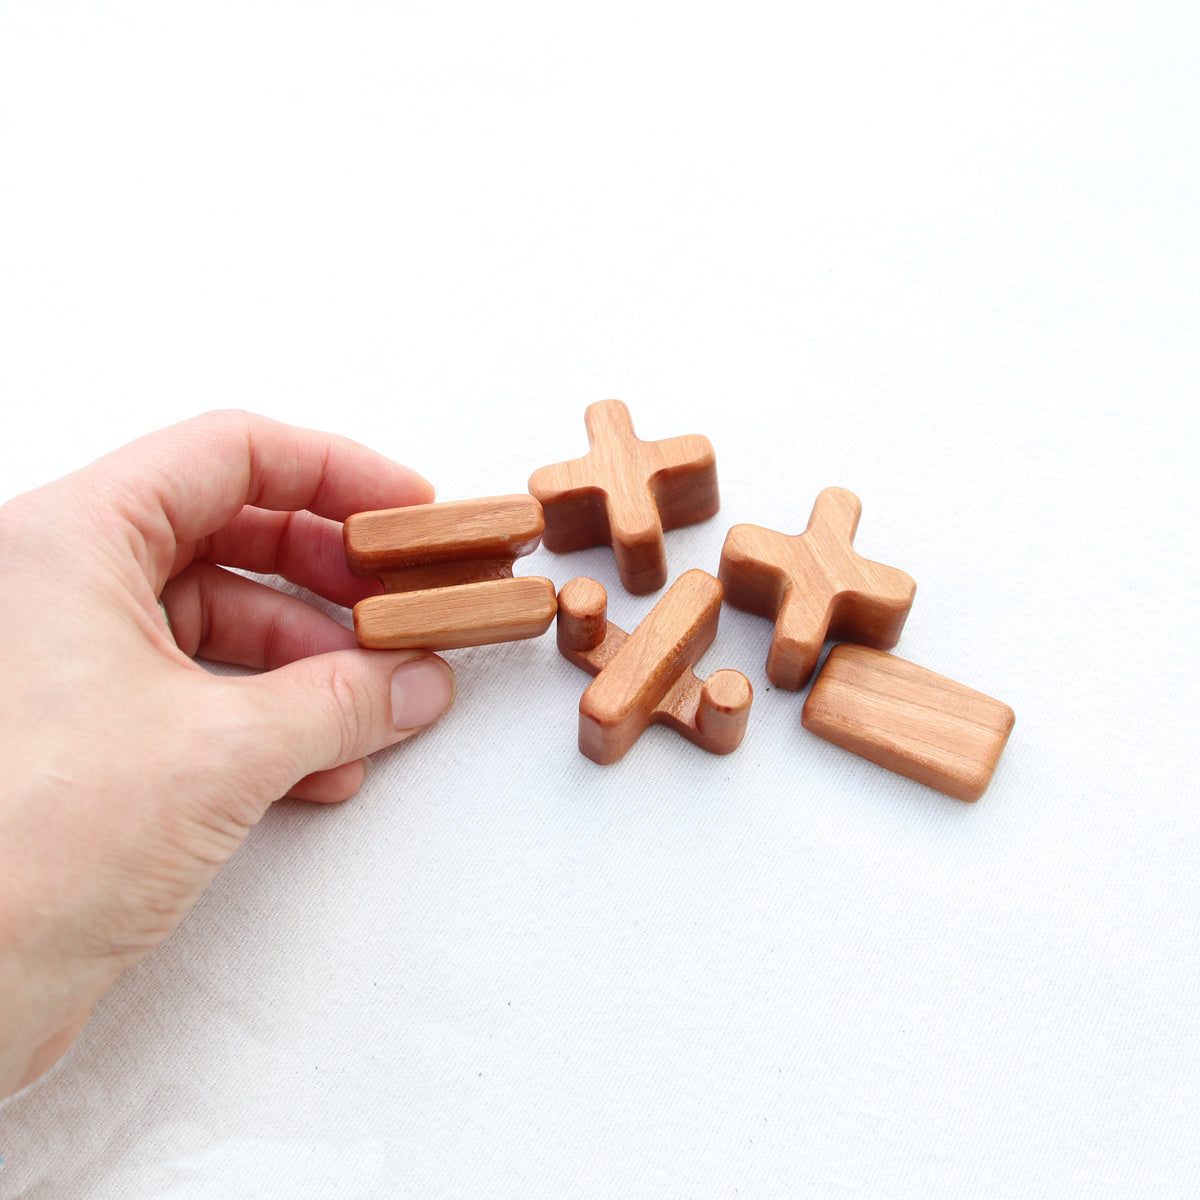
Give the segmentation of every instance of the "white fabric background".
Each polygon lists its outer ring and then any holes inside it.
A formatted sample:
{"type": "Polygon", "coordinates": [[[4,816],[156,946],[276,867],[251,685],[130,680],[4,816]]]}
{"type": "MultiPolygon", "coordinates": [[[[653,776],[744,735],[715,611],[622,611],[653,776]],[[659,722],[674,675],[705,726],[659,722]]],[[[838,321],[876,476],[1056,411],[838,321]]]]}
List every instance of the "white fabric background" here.
{"type": "MultiPolygon", "coordinates": [[[[533,467],[583,453],[586,404],[620,396],[645,439],[704,432],[716,446],[724,507],[712,522],[668,535],[670,571],[716,566],[725,529],[744,520],[798,533],[822,486],[851,487],[864,501],[858,549],[915,576],[918,596],[897,653],[1012,704],[1018,723],[989,793],[974,807],[946,799],[812,738],[798,724],[803,697],[766,685],[767,622],[728,609],[702,671],[736,665],[757,688],[747,741],[732,757],[711,758],[665,730],[651,731],[619,766],[596,768],[575,750],[576,703],[587,679],[543,640],[453,653],[461,694],[450,717],[388,755],[357,799],[336,810],[277,805],[169,943],[118,984],[60,1068],[0,1110],[0,1194],[33,1200],[232,1197],[739,1198],[754,1197],[1192,1197],[1200,1190],[1197,833],[1197,67],[1194,5],[1046,2],[811,5],[304,3],[100,4],[0,3],[0,491],[8,497],[134,436],[210,407],[233,405],[353,436],[422,470],[446,499],[521,491],[533,467]]],[[[621,592],[608,550],[524,559],[518,574],[594,575],[610,586],[613,619],[633,625],[653,602],[621,592]]]]}

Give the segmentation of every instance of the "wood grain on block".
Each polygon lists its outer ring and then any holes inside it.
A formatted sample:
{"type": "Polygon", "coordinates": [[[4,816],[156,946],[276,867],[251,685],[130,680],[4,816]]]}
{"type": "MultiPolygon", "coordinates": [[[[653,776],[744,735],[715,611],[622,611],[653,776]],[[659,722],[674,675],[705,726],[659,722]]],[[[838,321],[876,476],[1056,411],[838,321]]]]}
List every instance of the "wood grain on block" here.
{"type": "Polygon", "coordinates": [[[1010,706],[899,657],[865,647],[843,643],[833,648],[804,705],[802,725],[820,737],[888,769],[961,800],[976,801],[987,788],[1015,721],[1010,706]]]}
{"type": "Polygon", "coordinates": [[[520,640],[542,635],[549,627],[558,609],[552,581],[539,577],[524,577],[371,597],[360,601],[353,610],[356,638],[364,648],[381,649],[422,648],[440,650],[520,640]]]}
{"type": "Polygon", "coordinates": [[[691,669],[714,639],[723,591],[719,582],[703,571],[691,570],[681,576],[630,635],[606,619],[607,594],[601,584],[586,577],[569,581],[559,593],[558,642],[562,655],[597,677],[580,700],[579,747],[586,756],[603,765],[620,760],[650,724],[665,724],[711,753],[726,754],[737,748],[744,736],[753,694],[749,681],[738,671],[721,670],[702,682],[691,669]]]}
{"type": "MultiPolygon", "coordinates": [[[[539,503],[527,494],[480,498],[365,512],[351,515],[344,524],[344,542],[349,568],[355,575],[379,577],[390,574],[403,581],[405,572],[415,568],[443,567],[452,573],[483,572],[483,579],[507,565],[507,574],[511,577],[513,560],[536,549],[544,527],[544,517],[539,503]]],[[[454,578],[446,582],[469,582],[464,578],[454,578]]],[[[413,590],[394,586],[391,590],[413,590]]]]}
{"type": "Polygon", "coordinates": [[[857,495],[842,488],[826,488],[818,495],[805,533],[792,536],[749,524],[731,527],[722,550],[719,572],[728,604],[772,620],[775,626],[766,668],[768,677],[777,687],[800,690],[812,675],[826,640],[846,640],[884,650],[896,645],[913,601],[917,585],[905,572],[860,557],[852,546],[862,507],[857,495]]]}
{"type": "Polygon", "coordinates": [[[345,521],[343,533],[348,566],[354,574],[380,578],[386,594],[362,600],[354,608],[354,625],[359,644],[368,648],[405,648],[450,649],[540,636],[550,626],[557,608],[554,585],[545,577],[513,578],[513,561],[537,548],[544,523],[541,507],[533,497],[523,494],[415,506],[354,514],[345,521]]]}
{"type": "Polygon", "coordinates": [[[547,549],[562,553],[608,543],[613,548],[623,587],[633,594],[645,594],[664,586],[667,570],[663,531],[706,520],[720,509],[714,452],[708,438],[696,434],[650,442],[636,438],[628,408],[620,400],[607,400],[589,406],[584,415],[591,450],[584,457],[540,468],[529,479],[529,491],[544,505],[546,525],[544,541],[547,549]]]}

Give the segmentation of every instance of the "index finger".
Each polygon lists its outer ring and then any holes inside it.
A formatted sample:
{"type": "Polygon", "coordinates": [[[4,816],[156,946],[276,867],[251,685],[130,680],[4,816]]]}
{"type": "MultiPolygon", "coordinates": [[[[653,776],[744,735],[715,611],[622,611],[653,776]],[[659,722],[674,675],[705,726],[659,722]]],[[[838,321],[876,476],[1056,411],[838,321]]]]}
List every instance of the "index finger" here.
{"type": "Polygon", "coordinates": [[[247,505],[281,511],[308,511],[339,521],[358,511],[431,502],[434,488],[416,472],[344,437],[291,426],[246,412],[222,411],[209,413],[150,434],[101,459],[88,470],[106,473],[129,504],[129,516],[148,534],[158,515],[165,516],[178,543],[201,538],[223,527],[247,505]]]}

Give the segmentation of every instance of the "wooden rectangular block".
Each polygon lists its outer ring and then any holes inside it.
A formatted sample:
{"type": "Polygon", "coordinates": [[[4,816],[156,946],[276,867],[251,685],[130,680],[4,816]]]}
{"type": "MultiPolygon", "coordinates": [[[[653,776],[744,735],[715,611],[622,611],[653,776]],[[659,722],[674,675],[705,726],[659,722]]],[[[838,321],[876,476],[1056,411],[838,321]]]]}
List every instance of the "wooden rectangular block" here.
{"type": "Polygon", "coordinates": [[[552,582],[542,577],[520,577],[371,597],[361,600],[353,610],[356,637],[363,648],[392,650],[411,648],[442,650],[505,642],[541,636],[553,620],[558,607],[552,582]]]}
{"type": "Polygon", "coordinates": [[[389,586],[389,590],[416,590],[440,582],[444,585],[512,574],[512,559],[526,555],[538,545],[544,523],[541,507],[526,494],[436,503],[405,508],[364,512],[351,515],[343,526],[348,565],[354,574],[384,578],[393,574],[403,586],[389,586]],[[433,569],[418,576],[419,568],[441,568],[440,575],[433,569]],[[501,570],[493,573],[490,560],[496,560],[501,570]]]}
{"type": "Polygon", "coordinates": [[[1008,705],[894,655],[861,646],[841,644],[833,648],[802,709],[802,725],[818,736],[888,769],[961,800],[976,801],[986,790],[1014,723],[1014,712],[1008,705]]]}

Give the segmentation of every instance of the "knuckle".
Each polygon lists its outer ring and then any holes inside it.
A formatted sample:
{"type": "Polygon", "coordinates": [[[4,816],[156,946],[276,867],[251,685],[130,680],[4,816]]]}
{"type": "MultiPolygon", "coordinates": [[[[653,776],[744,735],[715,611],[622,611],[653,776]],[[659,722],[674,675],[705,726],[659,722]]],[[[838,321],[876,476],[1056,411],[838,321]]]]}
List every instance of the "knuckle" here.
{"type": "Polygon", "coordinates": [[[333,717],[333,747],[336,757],[331,766],[340,764],[362,755],[377,715],[369,692],[350,670],[336,664],[329,674],[327,686],[333,717]]]}
{"type": "Polygon", "coordinates": [[[19,541],[24,530],[28,528],[30,521],[30,501],[27,494],[13,498],[0,505],[0,548],[9,553],[19,541]]]}
{"type": "Polygon", "coordinates": [[[235,407],[213,408],[194,418],[197,423],[208,423],[221,426],[230,426],[241,427],[251,423],[257,418],[246,410],[235,407]]]}
{"type": "MultiPolygon", "coordinates": [[[[19,495],[0,505],[0,550],[10,571],[14,563],[23,563],[30,568],[43,565],[48,551],[53,554],[63,553],[74,540],[75,532],[59,514],[62,498],[70,496],[61,481],[19,495]]],[[[78,510],[71,508],[72,516],[78,510]]]]}

